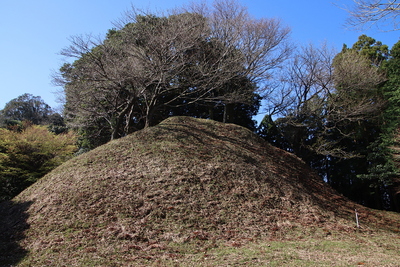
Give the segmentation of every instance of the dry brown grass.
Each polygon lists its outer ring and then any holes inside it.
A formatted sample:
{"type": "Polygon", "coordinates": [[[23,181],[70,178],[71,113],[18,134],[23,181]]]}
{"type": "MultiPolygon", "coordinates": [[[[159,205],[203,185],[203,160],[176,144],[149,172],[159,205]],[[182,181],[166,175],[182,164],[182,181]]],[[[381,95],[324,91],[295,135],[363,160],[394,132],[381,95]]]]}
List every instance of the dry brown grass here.
{"type": "MultiPolygon", "coordinates": [[[[323,265],[342,251],[334,249],[336,242],[344,242],[346,236],[367,240],[378,233],[399,239],[400,222],[398,214],[374,211],[357,205],[338,195],[329,187],[297,157],[271,146],[244,128],[234,125],[184,117],[174,117],[160,124],[107,144],[67,162],[26,190],[11,202],[0,205],[1,224],[0,263],[27,266],[217,266],[273,265],[308,263],[304,266],[315,266],[322,253],[326,259],[319,262],[323,265]],[[324,242],[331,239],[332,253],[313,249],[320,247],[312,244],[324,242]],[[359,211],[362,229],[355,229],[354,214],[355,207],[359,211]],[[284,246],[282,253],[270,254],[270,246],[284,246]],[[247,257],[255,253],[254,262],[249,262],[247,257]]],[[[400,249],[398,241],[392,249],[400,249]]],[[[344,254],[345,262],[352,256],[344,254]]],[[[354,239],[350,239],[348,245],[355,244],[354,239]]]]}

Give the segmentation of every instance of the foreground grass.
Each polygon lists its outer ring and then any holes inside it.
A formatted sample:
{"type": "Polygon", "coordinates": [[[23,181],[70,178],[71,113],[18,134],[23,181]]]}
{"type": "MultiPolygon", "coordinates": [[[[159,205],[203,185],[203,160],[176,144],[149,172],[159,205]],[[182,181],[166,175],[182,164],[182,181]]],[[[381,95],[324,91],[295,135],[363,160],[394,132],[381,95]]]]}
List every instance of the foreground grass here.
{"type": "MultiPolygon", "coordinates": [[[[136,248],[122,255],[110,255],[109,259],[87,254],[72,265],[75,266],[400,266],[400,234],[385,231],[365,233],[361,230],[345,235],[338,233],[328,233],[324,238],[317,233],[317,237],[303,236],[298,232],[286,236],[284,240],[275,239],[261,240],[239,240],[222,242],[207,240],[199,240],[195,242],[171,243],[166,246],[150,246],[140,251],[136,248]]],[[[58,261],[51,252],[46,260],[40,259],[40,266],[63,266],[63,263],[58,261]]],[[[37,259],[33,260],[28,256],[16,266],[39,266],[37,259]]]]}
{"type": "MultiPolygon", "coordinates": [[[[277,240],[271,240],[254,243],[228,242],[217,247],[206,251],[198,251],[197,253],[180,255],[175,258],[163,258],[153,261],[148,261],[147,264],[152,266],[400,266],[400,235],[383,233],[380,235],[366,235],[361,233],[357,233],[352,236],[346,237],[308,238],[303,239],[279,241],[277,240]]],[[[140,264],[146,264],[143,260],[140,264]]]]}

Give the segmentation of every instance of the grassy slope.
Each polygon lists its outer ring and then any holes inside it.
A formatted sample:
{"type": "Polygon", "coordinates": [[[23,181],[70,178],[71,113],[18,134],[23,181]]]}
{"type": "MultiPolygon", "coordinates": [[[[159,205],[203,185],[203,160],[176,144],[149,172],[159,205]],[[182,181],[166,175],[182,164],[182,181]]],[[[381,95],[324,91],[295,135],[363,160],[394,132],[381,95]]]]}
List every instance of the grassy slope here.
{"type": "Polygon", "coordinates": [[[399,261],[400,242],[399,238],[400,218],[398,214],[373,211],[350,202],[323,184],[319,178],[295,156],[273,147],[258,138],[246,129],[234,125],[176,116],[160,124],[107,144],[67,162],[26,190],[10,203],[3,203],[0,207],[2,238],[0,245],[3,251],[3,261],[14,264],[21,259],[20,266],[87,266],[164,265],[201,266],[254,265],[331,266],[334,261],[339,267],[363,264],[371,266],[381,265],[394,266],[399,261]],[[354,208],[359,211],[362,229],[355,229],[354,208]],[[14,251],[9,259],[4,251],[14,251]]]}

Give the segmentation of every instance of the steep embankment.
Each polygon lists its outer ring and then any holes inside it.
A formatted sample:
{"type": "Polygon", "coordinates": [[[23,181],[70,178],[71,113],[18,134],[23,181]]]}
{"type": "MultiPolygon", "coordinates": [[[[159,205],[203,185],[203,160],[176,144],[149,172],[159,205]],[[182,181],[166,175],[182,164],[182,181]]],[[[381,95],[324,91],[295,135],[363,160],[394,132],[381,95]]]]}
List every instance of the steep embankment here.
{"type": "MultiPolygon", "coordinates": [[[[176,244],[209,241],[213,243],[226,240],[250,240],[279,237],[294,229],[321,229],[322,233],[337,230],[344,232],[354,230],[354,208],[357,208],[365,223],[370,216],[377,223],[387,223],[387,219],[353,203],[338,195],[330,188],[299,159],[293,155],[271,146],[246,129],[235,125],[185,117],[173,117],[156,126],[146,129],[107,144],[67,162],[49,174],[15,198],[13,203],[1,204],[3,249],[12,249],[22,257],[29,251],[28,262],[33,265],[62,263],[68,266],[99,262],[119,265],[147,255],[176,253],[176,244]]],[[[399,223],[390,225],[398,229],[399,223]]]]}

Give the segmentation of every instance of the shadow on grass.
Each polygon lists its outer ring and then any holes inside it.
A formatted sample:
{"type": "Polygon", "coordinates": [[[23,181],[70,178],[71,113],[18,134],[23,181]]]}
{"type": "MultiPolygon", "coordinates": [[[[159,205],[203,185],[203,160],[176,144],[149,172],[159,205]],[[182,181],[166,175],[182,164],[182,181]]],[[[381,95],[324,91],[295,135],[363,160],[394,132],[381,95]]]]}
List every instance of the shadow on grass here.
{"type": "Polygon", "coordinates": [[[19,245],[19,241],[23,240],[25,236],[25,230],[29,228],[29,224],[27,222],[28,216],[27,210],[32,203],[33,202],[21,202],[5,201],[0,203],[0,266],[13,266],[19,263],[28,253],[28,252],[19,245]]]}

